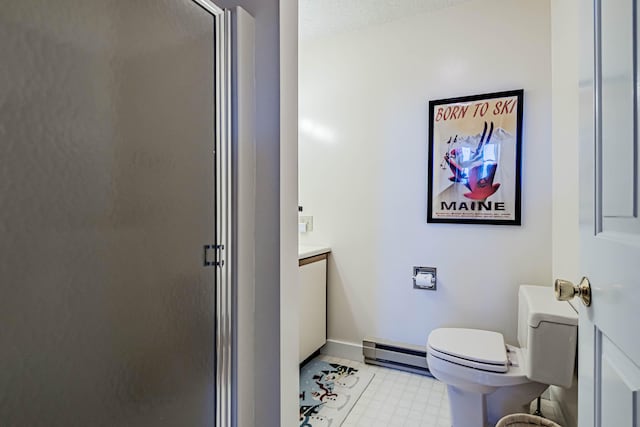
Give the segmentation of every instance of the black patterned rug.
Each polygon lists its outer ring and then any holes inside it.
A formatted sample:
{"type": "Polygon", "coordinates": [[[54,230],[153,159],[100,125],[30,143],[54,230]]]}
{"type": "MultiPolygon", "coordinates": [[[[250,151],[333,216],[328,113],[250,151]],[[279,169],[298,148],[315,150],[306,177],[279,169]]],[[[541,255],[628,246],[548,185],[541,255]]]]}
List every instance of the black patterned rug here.
{"type": "Polygon", "coordinates": [[[364,372],[355,368],[330,362],[321,356],[307,363],[301,370],[300,375],[300,427],[339,427],[346,418],[357,401],[375,374],[368,372],[364,372]]]}

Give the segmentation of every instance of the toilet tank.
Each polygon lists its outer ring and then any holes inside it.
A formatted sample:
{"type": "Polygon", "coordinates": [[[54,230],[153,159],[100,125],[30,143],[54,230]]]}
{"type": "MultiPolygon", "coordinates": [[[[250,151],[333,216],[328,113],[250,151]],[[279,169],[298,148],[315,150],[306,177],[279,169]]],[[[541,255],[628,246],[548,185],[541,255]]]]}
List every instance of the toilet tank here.
{"type": "Polygon", "coordinates": [[[555,385],[568,388],[572,383],[576,357],[578,315],[569,303],[556,301],[553,287],[521,285],[519,289],[518,326],[518,341],[526,360],[526,375],[530,380],[546,384],[555,385]]]}

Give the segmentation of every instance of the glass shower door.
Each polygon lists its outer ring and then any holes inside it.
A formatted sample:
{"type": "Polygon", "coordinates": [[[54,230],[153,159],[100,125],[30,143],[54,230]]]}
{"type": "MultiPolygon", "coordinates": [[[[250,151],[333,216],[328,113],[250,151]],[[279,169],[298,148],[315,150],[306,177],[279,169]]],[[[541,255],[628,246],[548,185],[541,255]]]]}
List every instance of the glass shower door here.
{"type": "Polygon", "coordinates": [[[207,0],[60,0],[14,0],[4,3],[0,17],[0,257],[0,426],[223,426],[228,415],[229,335],[219,334],[231,328],[225,318],[230,309],[229,272],[221,262],[228,227],[226,162],[227,114],[226,16],[207,0]]]}

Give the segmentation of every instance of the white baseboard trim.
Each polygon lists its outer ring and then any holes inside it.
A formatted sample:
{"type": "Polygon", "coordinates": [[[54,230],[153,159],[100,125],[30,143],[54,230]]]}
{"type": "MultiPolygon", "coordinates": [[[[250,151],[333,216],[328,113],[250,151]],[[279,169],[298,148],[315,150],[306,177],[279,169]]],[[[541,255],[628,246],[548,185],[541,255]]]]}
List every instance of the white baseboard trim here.
{"type": "Polygon", "coordinates": [[[320,350],[321,354],[364,363],[362,344],[358,344],[336,340],[328,339],[325,345],[320,350]]]}

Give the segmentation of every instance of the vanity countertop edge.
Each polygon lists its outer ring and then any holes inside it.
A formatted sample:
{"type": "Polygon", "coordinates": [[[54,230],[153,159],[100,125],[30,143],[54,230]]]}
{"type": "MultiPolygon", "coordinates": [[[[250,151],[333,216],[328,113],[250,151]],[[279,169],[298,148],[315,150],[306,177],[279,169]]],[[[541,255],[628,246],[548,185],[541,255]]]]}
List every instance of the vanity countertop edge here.
{"type": "Polygon", "coordinates": [[[298,258],[300,260],[327,253],[331,252],[331,247],[324,245],[299,245],[298,258]]]}

